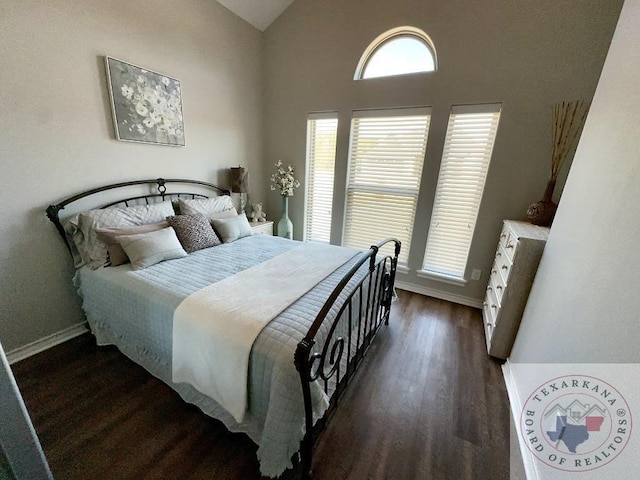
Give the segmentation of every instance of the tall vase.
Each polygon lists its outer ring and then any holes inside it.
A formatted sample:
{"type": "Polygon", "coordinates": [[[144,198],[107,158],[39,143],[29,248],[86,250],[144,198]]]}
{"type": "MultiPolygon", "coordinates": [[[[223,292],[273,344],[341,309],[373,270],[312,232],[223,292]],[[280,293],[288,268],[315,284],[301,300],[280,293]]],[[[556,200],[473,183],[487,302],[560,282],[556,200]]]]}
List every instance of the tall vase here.
{"type": "Polygon", "coordinates": [[[554,218],[557,208],[557,204],[552,201],[553,192],[555,187],[556,181],[555,179],[550,179],[547,184],[546,190],[542,200],[529,206],[527,210],[527,217],[531,223],[541,226],[550,226],[554,218]]]}
{"type": "Polygon", "coordinates": [[[288,196],[282,196],[282,216],[277,225],[277,232],[278,236],[284,238],[293,239],[293,225],[288,215],[288,196]]]}

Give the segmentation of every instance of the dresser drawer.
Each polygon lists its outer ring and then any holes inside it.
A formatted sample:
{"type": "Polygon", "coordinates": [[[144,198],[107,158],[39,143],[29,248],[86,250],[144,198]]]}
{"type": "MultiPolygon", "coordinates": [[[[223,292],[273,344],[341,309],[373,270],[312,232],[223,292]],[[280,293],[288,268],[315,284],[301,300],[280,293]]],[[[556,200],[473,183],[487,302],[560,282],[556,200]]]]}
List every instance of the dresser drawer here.
{"type": "Polygon", "coordinates": [[[510,232],[506,225],[504,225],[499,238],[499,241],[498,246],[503,245],[501,246],[506,247],[508,239],[509,239],[510,232]]]}
{"type": "Polygon", "coordinates": [[[496,255],[493,270],[496,270],[498,274],[501,278],[500,284],[504,286],[508,285],[509,279],[509,274],[511,270],[512,264],[512,259],[507,253],[504,247],[500,246],[496,255]]]}
{"type": "Polygon", "coordinates": [[[502,298],[505,290],[506,284],[503,280],[501,275],[497,273],[492,273],[490,277],[489,287],[493,290],[494,295],[500,305],[502,304],[502,298]]]}
{"type": "Polygon", "coordinates": [[[274,221],[267,221],[263,222],[249,222],[255,234],[264,234],[268,235],[273,236],[273,231],[274,221]]]}
{"type": "Polygon", "coordinates": [[[489,285],[487,288],[485,300],[483,307],[486,309],[485,322],[486,323],[488,322],[495,326],[495,321],[500,305],[499,301],[497,300],[493,286],[489,285]]]}
{"type": "Polygon", "coordinates": [[[508,231],[505,244],[503,245],[504,251],[511,260],[513,259],[518,245],[519,239],[512,231],[508,231]]]}
{"type": "Polygon", "coordinates": [[[495,315],[493,311],[486,301],[483,306],[483,321],[485,329],[491,331],[493,330],[495,323],[495,315]]]}
{"type": "Polygon", "coordinates": [[[491,350],[491,339],[493,334],[493,330],[494,328],[490,323],[486,323],[484,326],[486,343],[487,345],[487,350],[491,350]]]}

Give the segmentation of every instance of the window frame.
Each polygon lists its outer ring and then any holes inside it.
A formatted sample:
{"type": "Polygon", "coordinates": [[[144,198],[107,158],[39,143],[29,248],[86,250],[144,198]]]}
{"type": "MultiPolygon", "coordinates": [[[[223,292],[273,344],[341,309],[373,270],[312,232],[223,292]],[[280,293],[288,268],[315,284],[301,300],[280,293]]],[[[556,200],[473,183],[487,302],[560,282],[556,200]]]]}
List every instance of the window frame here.
{"type": "Polygon", "coordinates": [[[354,80],[358,81],[376,78],[395,77],[405,75],[420,74],[438,71],[438,63],[435,45],[427,33],[418,28],[410,26],[401,26],[389,30],[381,34],[370,43],[364,51],[357,65],[354,75],[354,80]],[[392,40],[400,37],[409,37],[418,40],[426,46],[432,56],[435,69],[416,72],[410,72],[376,77],[364,78],[363,75],[370,60],[383,45],[392,40]]]}
{"type": "MultiPolygon", "coordinates": [[[[490,104],[453,105],[450,110],[443,148],[431,215],[429,223],[429,230],[425,246],[421,269],[417,271],[418,276],[437,280],[456,285],[465,285],[468,281],[466,277],[469,259],[477,224],[477,220],[486,188],[486,183],[497,137],[502,109],[502,103],[494,103],[490,104]],[[482,160],[487,162],[483,164],[484,174],[482,178],[476,177],[477,184],[481,186],[480,193],[474,206],[473,223],[468,239],[468,244],[463,267],[459,276],[455,273],[431,268],[427,268],[427,259],[435,221],[438,214],[439,203],[444,169],[452,165],[445,156],[449,155],[453,142],[449,142],[455,132],[449,130],[453,124],[455,115],[496,115],[491,119],[489,135],[492,144],[484,146],[485,153],[482,160]]],[[[464,144],[462,145],[454,145],[455,148],[461,148],[464,144]]]]}
{"type": "MultiPolygon", "coordinates": [[[[418,203],[422,185],[422,177],[426,160],[426,153],[432,117],[432,106],[416,106],[412,107],[404,107],[377,109],[357,110],[352,111],[349,140],[349,150],[347,160],[347,172],[345,184],[344,205],[342,230],[341,245],[345,245],[345,241],[347,237],[347,221],[349,217],[349,191],[369,192],[375,194],[404,197],[414,197],[413,213],[408,217],[411,227],[409,235],[409,242],[403,242],[403,256],[406,256],[406,262],[400,261],[399,266],[406,270],[409,260],[409,252],[413,238],[418,203]],[[409,193],[398,187],[368,186],[361,188],[352,188],[352,170],[354,139],[354,120],[364,118],[403,117],[409,117],[417,115],[427,115],[422,161],[418,182],[415,192],[409,193]]],[[[372,243],[383,239],[372,238],[372,243]]]]}
{"type": "Polygon", "coordinates": [[[311,140],[311,132],[309,128],[310,121],[325,120],[336,120],[335,132],[336,138],[335,143],[336,143],[333,154],[333,166],[331,194],[330,200],[332,213],[331,214],[329,232],[329,239],[327,243],[331,242],[333,215],[333,197],[335,186],[335,175],[337,151],[337,137],[339,125],[339,117],[337,111],[328,111],[324,112],[312,112],[307,114],[306,135],[305,175],[304,211],[303,226],[303,241],[325,241],[308,238],[310,217],[309,213],[310,201],[313,202],[311,188],[312,184],[311,179],[312,168],[310,168],[311,140]]]}

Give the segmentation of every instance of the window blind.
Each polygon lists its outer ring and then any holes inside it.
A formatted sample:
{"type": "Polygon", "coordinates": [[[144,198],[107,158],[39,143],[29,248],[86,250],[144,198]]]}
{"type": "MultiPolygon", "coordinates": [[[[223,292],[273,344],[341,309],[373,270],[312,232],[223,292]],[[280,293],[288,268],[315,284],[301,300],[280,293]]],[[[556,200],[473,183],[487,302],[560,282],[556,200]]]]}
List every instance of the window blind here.
{"type": "MultiPolygon", "coordinates": [[[[426,107],[401,109],[356,111],[352,119],[343,245],[365,249],[387,237],[398,238],[403,244],[398,262],[406,265],[410,246],[426,148],[430,117],[430,109],[426,107]]],[[[392,253],[389,246],[385,254],[392,253]]]]}
{"type": "Polygon", "coordinates": [[[324,113],[322,114],[309,114],[307,122],[307,148],[306,167],[305,220],[304,239],[308,240],[330,242],[332,211],[333,192],[337,131],[338,121],[336,113],[324,113]]]}
{"type": "Polygon", "coordinates": [[[428,272],[462,279],[464,276],[480,203],[483,193],[499,121],[501,104],[486,105],[453,106],[449,119],[424,259],[423,270],[428,272]]]}

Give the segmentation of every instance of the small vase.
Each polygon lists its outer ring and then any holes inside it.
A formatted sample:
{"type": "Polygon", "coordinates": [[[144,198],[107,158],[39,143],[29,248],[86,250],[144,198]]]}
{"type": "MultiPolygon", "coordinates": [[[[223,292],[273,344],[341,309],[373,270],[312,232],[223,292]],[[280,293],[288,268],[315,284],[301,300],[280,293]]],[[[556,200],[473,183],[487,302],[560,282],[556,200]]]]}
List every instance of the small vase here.
{"type": "Polygon", "coordinates": [[[293,225],[288,215],[288,196],[282,196],[283,203],[282,204],[282,216],[277,225],[277,232],[278,236],[284,238],[293,239],[293,225]]]}
{"type": "Polygon", "coordinates": [[[557,204],[552,201],[552,197],[556,182],[556,179],[550,179],[547,184],[546,190],[542,200],[530,205],[527,210],[527,217],[532,224],[542,226],[551,226],[557,209],[557,204]]]}

